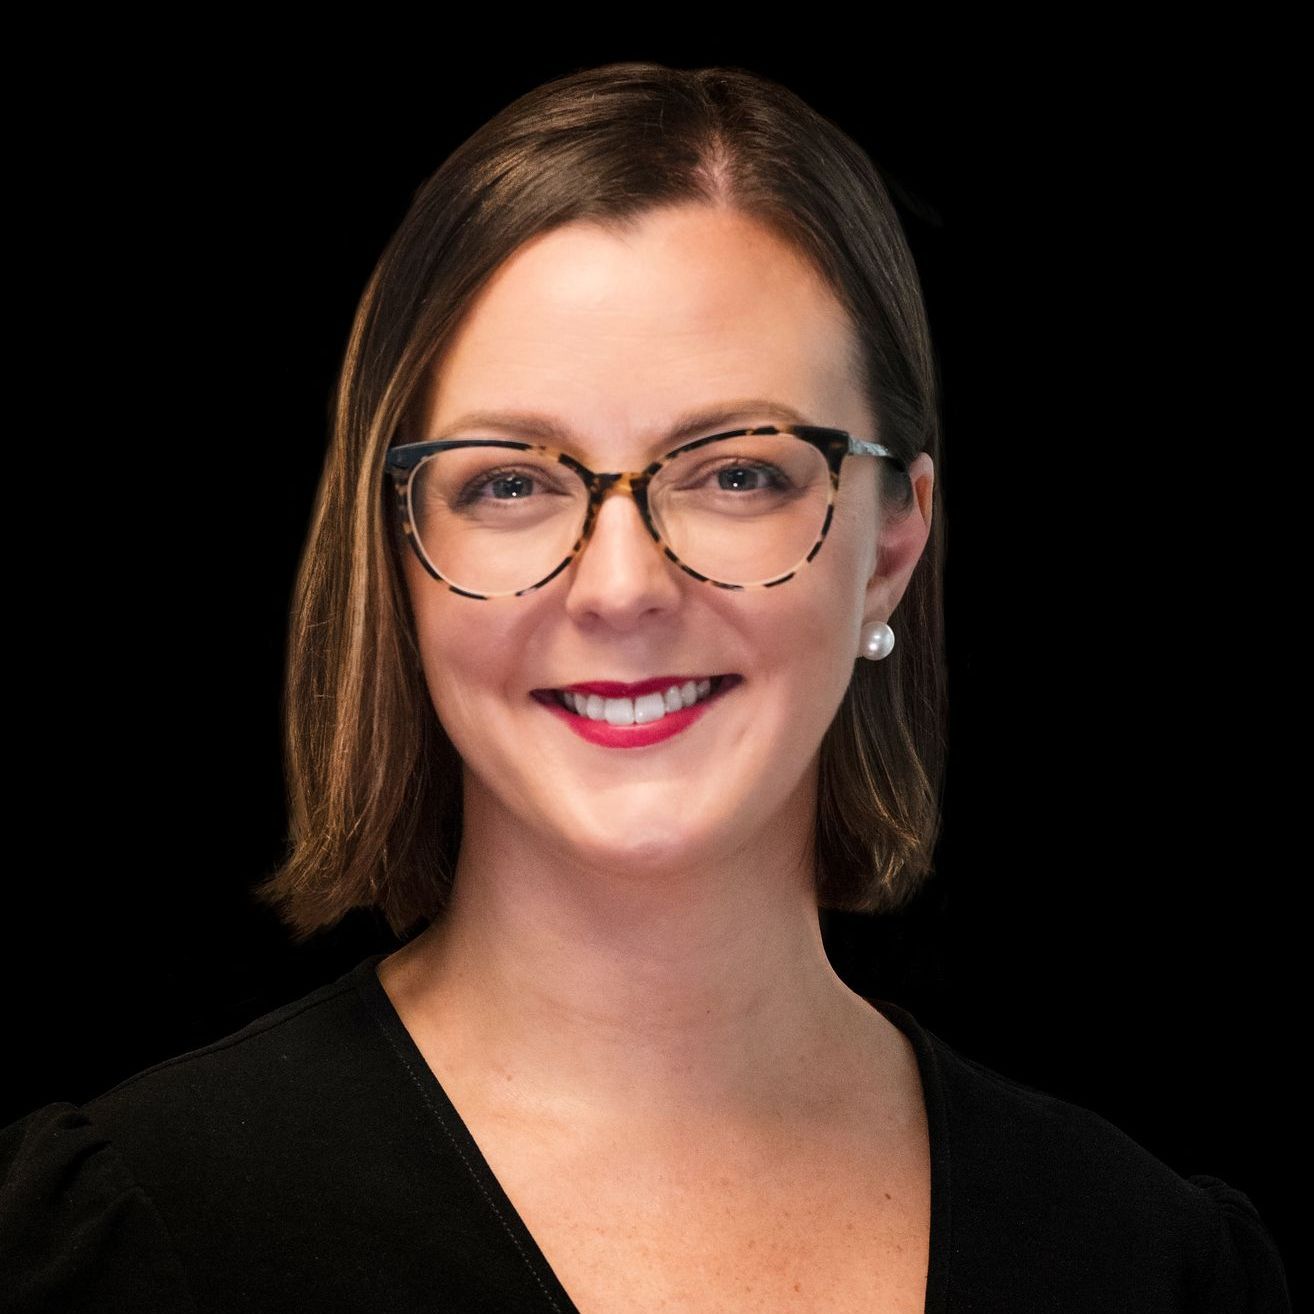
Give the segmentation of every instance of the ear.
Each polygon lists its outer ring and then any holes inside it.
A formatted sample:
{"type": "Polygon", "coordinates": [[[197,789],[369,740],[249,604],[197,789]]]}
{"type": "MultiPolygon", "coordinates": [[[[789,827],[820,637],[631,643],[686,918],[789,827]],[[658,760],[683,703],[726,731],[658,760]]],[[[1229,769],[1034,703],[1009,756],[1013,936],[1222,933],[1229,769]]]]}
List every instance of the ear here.
{"type": "Polygon", "coordinates": [[[914,493],[913,504],[904,515],[889,518],[881,528],[876,548],[876,561],[867,585],[863,622],[888,621],[902,598],[914,569],[924,550],[931,529],[934,479],[934,467],[930,455],[922,451],[909,466],[908,473],[914,493]]]}

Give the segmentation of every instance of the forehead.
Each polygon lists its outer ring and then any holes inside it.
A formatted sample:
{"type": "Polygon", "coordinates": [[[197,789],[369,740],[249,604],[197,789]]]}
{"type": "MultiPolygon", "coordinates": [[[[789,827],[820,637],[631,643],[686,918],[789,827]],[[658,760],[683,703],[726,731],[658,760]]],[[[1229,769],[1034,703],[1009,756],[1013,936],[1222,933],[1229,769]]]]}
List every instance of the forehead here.
{"type": "Polygon", "coordinates": [[[542,235],[514,252],[479,293],[429,377],[423,409],[423,433],[432,434],[467,411],[528,410],[554,415],[579,434],[658,432],[675,415],[737,397],[769,397],[821,424],[861,424],[852,412],[856,401],[856,340],[850,320],[832,291],[797,249],[751,218],[727,210],[686,205],[647,214],[620,232],[587,223],[571,224],[542,235]]]}

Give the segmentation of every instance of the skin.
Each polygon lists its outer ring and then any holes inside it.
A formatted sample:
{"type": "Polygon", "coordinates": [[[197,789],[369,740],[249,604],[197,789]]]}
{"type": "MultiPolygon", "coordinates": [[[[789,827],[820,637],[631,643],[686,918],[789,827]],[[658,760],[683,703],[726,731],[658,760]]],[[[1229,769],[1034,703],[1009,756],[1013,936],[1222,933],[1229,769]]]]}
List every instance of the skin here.
{"type": "MultiPolygon", "coordinates": [[[[929,535],[933,464],[925,453],[911,467],[918,504],[906,518],[881,527],[878,550],[875,458],[846,458],[834,521],[820,554],[786,585],[734,593],[696,581],[661,556],[629,497],[608,497],[586,551],[547,587],[518,599],[467,600],[432,579],[409,551],[403,555],[426,679],[438,716],[464,761],[464,834],[450,915],[379,965],[379,977],[421,1048],[470,1108],[587,1135],[625,1128],[625,1143],[676,1156],[696,1118],[703,1154],[722,1132],[778,1144],[789,1130],[854,1112],[854,1085],[892,1103],[907,1096],[911,1061],[902,1035],[837,977],[825,955],[810,878],[819,745],[853,673],[864,621],[891,618],[929,535]],[[634,681],[662,673],[739,673],[743,682],[682,735],[642,749],[609,750],[583,741],[529,696],[532,690],[594,679],[634,681]]],[[[763,397],[792,405],[812,421],[876,439],[875,421],[848,371],[853,329],[832,293],[797,252],[754,221],[729,209],[685,205],[649,214],[623,237],[582,222],[549,232],[516,251],[484,289],[430,380],[422,436],[432,436],[470,410],[523,409],[555,416],[576,436],[568,448],[596,471],[637,470],[662,451],[675,418],[696,405],[763,397]]],[[[752,411],[709,432],[771,421],[752,411]]]]}

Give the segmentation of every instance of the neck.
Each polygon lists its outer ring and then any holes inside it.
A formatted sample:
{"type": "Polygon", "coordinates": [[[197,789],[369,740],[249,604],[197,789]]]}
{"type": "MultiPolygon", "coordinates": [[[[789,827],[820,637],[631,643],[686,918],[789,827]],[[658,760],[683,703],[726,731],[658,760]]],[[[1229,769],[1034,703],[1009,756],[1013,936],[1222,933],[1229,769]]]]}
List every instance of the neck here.
{"type": "Polygon", "coordinates": [[[626,1121],[641,1106],[646,1119],[687,1127],[690,1114],[743,1126],[776,1116],[819,1118],[877,1062],[889,1023],[838,979],[825,954],[813,888],[811,843],[788,843],[788,836],[812,833],[787,822],[732,854],[704,855],[692,866],[653,861],[625,864],[622,876],[556,849],[467,798],[463,844],[450,906],[439,922],[379,966],[380,979],[427,1058],[459,1080],[470,1097],[544,1118],[626,1121]]]}

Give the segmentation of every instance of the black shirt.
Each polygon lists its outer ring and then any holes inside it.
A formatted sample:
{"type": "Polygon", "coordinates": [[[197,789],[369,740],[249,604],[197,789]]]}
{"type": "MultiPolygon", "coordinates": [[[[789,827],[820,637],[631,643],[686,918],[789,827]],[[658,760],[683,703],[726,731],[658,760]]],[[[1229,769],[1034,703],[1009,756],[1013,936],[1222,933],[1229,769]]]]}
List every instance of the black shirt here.
{"type": "MultiPolygon", "coordinates": [[[[0,1131],[2,1311],[317,1311],[578,1313],[398,1015],[374,971],[383,954],[369,956],[338,979],[213,1043],[150,1067],[80,1107],[63,1101],[42,1107],[0,1131]]],[[[893,1002],[870,1001],[915,1047],[927,1109],[933,1163],[927,1314],[1046,1311],[1219,1311],[1273,1314],[1291,1310],[1283,1266],[1271,1235],[1247,1197],[1215,1176],[1180,1176],[1095,1112],[1019,1084],[964,1057],[893,1002]]]]}

